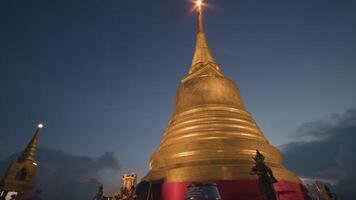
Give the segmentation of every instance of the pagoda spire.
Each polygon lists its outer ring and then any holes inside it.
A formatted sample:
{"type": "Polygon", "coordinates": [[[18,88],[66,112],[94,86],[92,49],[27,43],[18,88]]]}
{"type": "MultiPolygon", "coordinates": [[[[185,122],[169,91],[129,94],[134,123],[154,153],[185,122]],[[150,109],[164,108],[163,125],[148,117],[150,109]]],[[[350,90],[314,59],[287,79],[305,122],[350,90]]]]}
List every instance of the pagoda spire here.
{"type": "Polygon", "coordinates": [[[193,73],[204,67],[207,64],[211,64],[218,70],[220,69],[219,68],[211,51],[209,47],[204,29],[203,22],[203,4],[202,0],[197,0],[197,30],[196,43],[195,50],[191,66],[189,72],[189,74],[193,73]]]}
{"type": "Polygon", "coordinates": [[[41,124],[38,124],[34,135],[24,151],[23,151],[22,155],[18,158],[18,161],[22,162],[25,161],[35,162],[36,151],[39,138],[40,132],[43,127],[43,124],[39,123],[41,124]]]}

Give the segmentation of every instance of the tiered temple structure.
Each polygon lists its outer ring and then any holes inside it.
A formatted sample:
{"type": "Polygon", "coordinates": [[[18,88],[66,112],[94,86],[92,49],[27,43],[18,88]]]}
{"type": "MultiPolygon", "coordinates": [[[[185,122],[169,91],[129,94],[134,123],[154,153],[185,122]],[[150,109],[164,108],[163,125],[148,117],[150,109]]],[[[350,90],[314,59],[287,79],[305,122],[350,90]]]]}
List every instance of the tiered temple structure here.
{"type": "Polygon", "coordinates": [[[280,200],[297,200],[305,199],[303,188],[300,179],[282,165],[282,156],[279,150],[270,144],[261,131],[252,116],[246,108],[240,95],[239,90],[235,83],[224,75],[219,65],[216,61],[209,47],[203,27],[203,16],[202,9],[199,5],[198,12],[198,20],[196,45],[192,63],[188,73],[181,81],[176,96],[173,115],[163,136],[160,146],[151,157],[149,164],[150,171],[143,179],[160,185],[157,190],[160,194],[154,199],[173,200],[184,200],[188,185],[193,182],[217,183],[222,200],[257,200],[262,199],[258,184],[258,176],[249,174],[254,164],[253,157],[258,149],[265,157],[265,162],[271,169],[278,182],[274,186],[280,200]]]}
{"type": "Polygon", "coordinates": [[[15,195],[17,200],[26,200],[30,198],[34,188],[35,188],[36,184],[34,180],[37,171],[36,152],[37,146],[39,139],[40,131],[43,127],[43,125],[39,124],[36,130],[34,135],[29,143],[26,148],[20,156],[17,161],[13,162],[9,167],[4,177],[0,183],[0,197],[6,199],[10,199],[11,196],[15,195]]]}

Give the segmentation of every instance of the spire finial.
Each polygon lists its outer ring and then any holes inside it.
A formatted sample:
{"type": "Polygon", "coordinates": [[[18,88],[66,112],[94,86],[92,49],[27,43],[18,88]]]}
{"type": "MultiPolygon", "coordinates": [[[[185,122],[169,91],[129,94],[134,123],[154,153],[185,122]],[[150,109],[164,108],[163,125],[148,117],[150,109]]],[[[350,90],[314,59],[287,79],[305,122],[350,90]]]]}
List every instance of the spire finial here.
{"type": "MultiPolygon", "coordinates": [[[[197,35],[195,51],[193,58],[191,67],[189,71],[189,75],[190,74],[200,69],[204,64],[211,63],[215,64],[217,66],[216,62],[208,46],[208,44],[204,30],[203,25],[203,8],[205,4],[202,0],[196,0],[197,20],[197,35]]],[[[219,70],[218,66],[217,68],[216,66],[217,70],[219,70]]]]}
{"type": "Polygon", "coordinates": [[[197,9],[198,15],[197,13],[198,17],[197,15],[198,19],[197,17],[198,21],[197,23],[198,27],[197,30],[198,34],[200,32],[204,33],[203,25],[203,21],[202,10],[203,3],[202,1],[204,0],[197,0],[197,9]]]}
{"type": "Polygon", "coordinates": [[[23,152],[21,156],[20,156],[18,160],[21,161],[30,161],[34,163],[35,163],[36,160],[35,159],[36,151],[39,138],[40,130],[45,126],[41,123],[40,122],[37,126],[35,133],[31,140],[24,151],[23,152]]]}

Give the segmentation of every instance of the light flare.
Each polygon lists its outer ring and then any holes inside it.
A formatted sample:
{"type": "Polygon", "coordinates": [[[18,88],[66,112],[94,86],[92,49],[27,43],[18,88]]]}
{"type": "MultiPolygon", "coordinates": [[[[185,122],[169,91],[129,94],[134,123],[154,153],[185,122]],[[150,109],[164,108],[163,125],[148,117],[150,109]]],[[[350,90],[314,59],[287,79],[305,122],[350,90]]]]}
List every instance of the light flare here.
{"type": "Polygon", "coordinates": [[[36,126],[41,129],[45,126],[41,123],[36,126]]]}
{"type": "Polygon", "coordinates": [[[203,4],[203,0],[197,0],[196,3],[197,6],[199,10],[200,10],[203,4]]]}
{"type": "Polygon", "coordinates": [[[210,5],[209,5],[203,0],[190,0],[190,2],[191,2],[195,5],[193,6],[191,11],[194,12],[196,11],[201,12],[203,9],[204,8],[210,7],[210,5]]]}
{"type": "Polygon", "coordinates": [[[192,10],[193,11],[202,11],[202,8],[206,6],[205,2],[203,1],[205,0],[191,0],[191,2],[195,4],[195,5],[192,10]]]}

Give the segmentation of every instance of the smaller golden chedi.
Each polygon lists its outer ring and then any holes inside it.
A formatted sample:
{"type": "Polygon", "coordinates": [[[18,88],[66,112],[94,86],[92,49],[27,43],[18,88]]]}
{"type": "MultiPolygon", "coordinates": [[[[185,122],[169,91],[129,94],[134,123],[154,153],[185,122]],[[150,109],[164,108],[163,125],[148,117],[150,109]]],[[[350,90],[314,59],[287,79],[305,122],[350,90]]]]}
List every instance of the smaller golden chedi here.
{"type": "Polygon", "coordinates": [[[36,185],[34,178],[36,174],[38,165],[35,158],[36,156],[36,151],[39,139],[40,131],[43,127],[43,124],[38,124],[37,128],[33,137],[23,152],[18,159],[18,160],[12,163],[7,170],[4,177],[0,183],[0,197],[4,197],[5,199],[12,196],[19,200],[27,199],[31,194],[36,185]]]}

